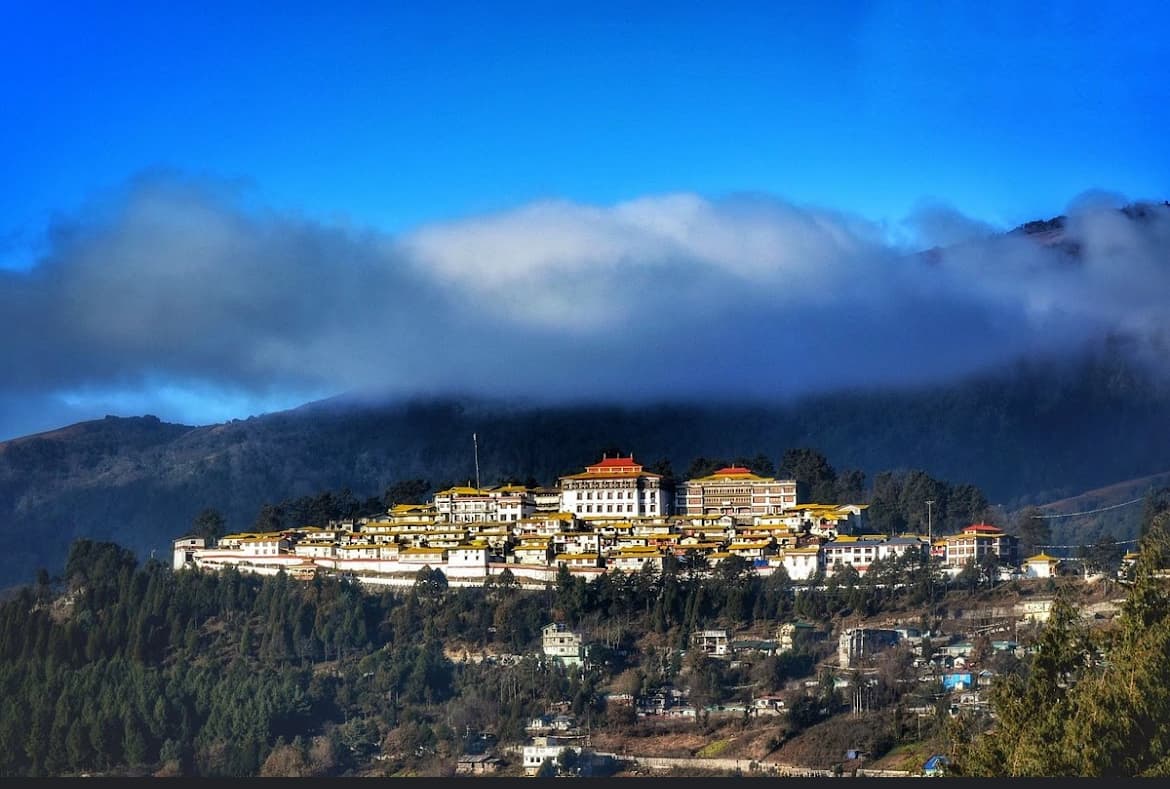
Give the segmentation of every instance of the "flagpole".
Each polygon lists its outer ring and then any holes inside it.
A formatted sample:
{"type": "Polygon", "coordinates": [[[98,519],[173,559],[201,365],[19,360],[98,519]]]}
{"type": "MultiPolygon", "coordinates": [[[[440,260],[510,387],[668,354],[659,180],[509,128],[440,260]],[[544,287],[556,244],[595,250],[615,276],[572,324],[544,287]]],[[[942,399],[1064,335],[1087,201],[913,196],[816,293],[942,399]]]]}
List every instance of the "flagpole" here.
{"type": "Polygon", "coordinates": [[[476,485],[477,493],[480,489],[480,474],[478,458],[478,449],[477,434],[473,432],[473,440],[475,461],[476,479],[476,485]]]}

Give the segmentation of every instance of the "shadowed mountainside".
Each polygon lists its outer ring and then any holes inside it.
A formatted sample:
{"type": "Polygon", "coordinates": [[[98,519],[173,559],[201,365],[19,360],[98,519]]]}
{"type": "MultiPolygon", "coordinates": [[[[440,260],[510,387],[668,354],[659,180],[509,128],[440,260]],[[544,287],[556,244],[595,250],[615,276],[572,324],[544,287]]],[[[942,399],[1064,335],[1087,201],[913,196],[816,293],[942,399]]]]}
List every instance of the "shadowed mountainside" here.
{"type": "Polygon", "coordinates": [[[1170,400],[1163,386],[1116,355],[1101,354],[1072,362],[1035,363],[953,384],[912,391],[858,392],[811,397],[791,403],[540,406],[453,399],[377,404],[341,397],[274,414],[205,427],[165,424],[153,417],[108,418],[0,443],[0,534],[8,547],[0,564],[0,586],[28,581],[39,565],[59,572],[70,542],[79,537],[117,541],[146,556],[155,549],[166,559],[170,540],[186,532],[201,509],[213,506],[226,516],[229,529],[248,529],[263,503],[348,488],[359,498],[381,496],[390,483],[412,478],[452,482],[474,479],[471,433],[478,433],[482,479],[486,485],[512,475],[552,485],[559,474],[577,471],[613,445],[647,463],[669,458],[680,475],[697,456],[729,458],[763,453],[776,460],[789,447],[819,448],[837,469],[859,468],[870,476],[887,469],[923,469],[938,478],[981,486],[991,502],[1011,509],[1170,469],[1170,445],[1160,439],[1170,426],[1170,400]]]}

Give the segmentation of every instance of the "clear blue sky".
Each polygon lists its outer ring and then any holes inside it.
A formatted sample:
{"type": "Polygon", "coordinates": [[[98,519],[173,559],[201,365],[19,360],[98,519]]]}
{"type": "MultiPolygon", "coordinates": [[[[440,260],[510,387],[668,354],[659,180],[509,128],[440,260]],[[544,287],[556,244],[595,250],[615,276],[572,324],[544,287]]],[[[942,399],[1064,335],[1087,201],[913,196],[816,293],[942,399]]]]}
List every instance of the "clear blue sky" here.
{"type": "Polygon", "coordinates": [[[0,105],[0,236],[12,246],[37,240],[51,217],[147,168],[163,167],[249,182],[264,205],[398,231],[425,221],[489,211],[548,196],[603,203],[676,190],[715,196],[746,189],[897,222],[922,198],[938,199],[995,224],[1058,213],[1080,191],[1101,187],[1135,198],[1163,197],[1170,182],[1169,7],[1164,3],[801,3],[493,2],[489,3],[291,2],[275,3],[8,3],[0,37],[3,95],[0,105]]]}
{"type": "MultiPolygon", "coordinates": [[[[590,266],[594,249],[613,250],[624,266],[642,254],[650,266],[679,247],[654,233],[689,223],[693,204],[670,202],[636,208],[634,224],[654,238],[631,237],[626,202],[683,194],[717,202],[729,196],[825,209],[894,230],[923,204],[942,204],[998,229],[1060,213],[1080,194],[1098,189],[1131,200],[1170,198],[1170,5],[1163,2],[600,2],[24,2],[6,1],[0,40],[0,307],[42,299],[23,313],[55,312],[67,298],[73,333],[46,338],[27,322],[0,339],[0,363],[21,374],[0,382],[0,437],[116,408],[204,422],[287,404],[363,381],[340,374],[286,387],[264,375],[307,365],[295,352],[312,350],[318,368],[362,340],[311,332],[293,341],[276,321],[302,291],[331,287],[330,258],[375,255],[352,230],[405,239],[436,223],[504,216],[469,246],[461,225],[424,248],[440,282],[458,281],[472,263],[493,274],[517,259],[537,273],[564,271],[562,256],[590,266]],[[238,291],[212,291],[239,267],[231,254],[203,260],[178,216],[189,209],[239,248],[265,281],[288,286],[228,340],[157,330],[187,308],[201,316],[239,304],[238,291]],[[111,209],[109,199],[145,174],[244,187],[224,207],[162,190],[111,209]],[[156,274],[176,260],[207,273],[188,303],[156,274]],[[301,283],[290,275],[307,243],[289,217],[325,228],[301,283]],[[575,207],[567,217],[526,213],[524,207],[553,198],[575,207]],[[60,229],[79,223],[108,229],[68,246],[60,229]],[[242,231],[238,211],[278,219],[242,231]],[[83,315],[98,293],[109,313],[83,315]],[[37,278],[50,252],[61,264],[37,278]],[[140,268],[144,253],[157,256],[157,268],[140,268]],[[497,258],[474,260],[482,242],[497,258]]],[[[748,270],[735,241],[751,231],[808,243],[808,224],[786,212],[744,218],[735,207],[699,208],[724,234],[714,259],[703,238],[685,240],[699,260],[717,259],[738,277],[748,270]]],[[[553,349],[586,330],[548,324],[560,308],[554,299],[541,315],[484,315],[476,329],[513,349],[553,349]]],[[[422,349],[392,348],[401,389],[445,384],[409,374],[429,368],[422,349]]],[[[504,274],[470,303],[497,305],[540,277],[504,274]]],[[[373,286],[359,277],[320,310],[339,313],[373,286]]],[[[829,261],[855,249],[826,233],[814,240],[829,261]]],[[[1024,323],[1053,298],[1045,292],[1012,314],[1024,323]]],[[[625,328],[590,348],[600,358],[624,342],[625,328]]],[[[395,280],[389,291],[416,286],[420,305],[435,283],[395,280]]],[[[967,324],[1015,331],[1018,324],[989,318],[967,324]]],[[[435,294],[431,312],[402,318],[419,327],[441,308],[435,294]]],[[[999,341],[989,335],[971,335],[970,350],[999,341]]],[[[471,314],[456,300],[442,303],[452,316],[471,314]]],[[[635,358],[615,383],[644,372],[635,358]]],[[[825,353],[832,354],[836,326],[826,326],[825,353]]],[[[596,292],[597,305],[612,306],[611,294],[596,292]]]]}

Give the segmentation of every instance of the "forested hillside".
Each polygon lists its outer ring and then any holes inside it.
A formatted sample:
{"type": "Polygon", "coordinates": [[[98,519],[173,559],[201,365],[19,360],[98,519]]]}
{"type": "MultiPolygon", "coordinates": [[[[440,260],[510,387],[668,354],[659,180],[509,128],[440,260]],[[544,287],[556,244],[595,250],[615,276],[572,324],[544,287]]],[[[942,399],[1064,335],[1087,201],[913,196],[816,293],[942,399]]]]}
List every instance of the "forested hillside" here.
{"type": "MultiPolygon", "coordinates": [[[[523,743],[527,721],[562,701],[595,732],[626,732],[634,723],[630,705],[607,706],[602,687],[636,694],[672,682],[688,688],[695,704],[742,703],[749,693],[780,693],[791,679],[810,676],[835,643],[823,639],[749,665],[733,665],[688,648],[692,632],[712,626],[774,628],[796,617],[826,625],[835,616],[888,613],[943,600],[943,586],[920,555],[875,562],[865,578],[843,571],[819,589],[796,591],[782,572],[763,580],[738,556],[708,574],[673,565],[664,573],[611,573],[590,584],[565,572],[544,592],[523,592],[507,572],[478,588],[449,589],[441,571],[423,570],[411,588],[373,593],[355,583],[319,576],[310,582],[226,572],[173,571],[161,561],[140,562],[121,545],[81,540],[72,545],[62,581],[42,575],[0,604],[0,776],[94,773],[220,776],[344,774],[373,767],[371,756],[382,755],[376,769],[450,771],[472,735],[489,730],[503,743],[523,743]],[[541,628],[550,621],[567,622],[591,643],[588,670],[578,672],[539,658],[541,628]],[[515,655],[508,664],[452,660],[467,651],[515,655]]],[[[785,732],[795,735],[843,706],[838,693],[816,703],[800,694],[785,732]]],[[[891,677],[874,690],[875,698],[892,704],[909,690],[891,677]]]]}
{"type": "Polygon", "coordinates": [[[537,406],[466,400],[426,400],[384,405],[342,397],[281,413],[200,428],[164,424],[153,418],[109,418],[0,444],[0,534],[9,546],[0,563],[0,586],[27,581],[37,565],[59,572],[69,543],[77,537],[115,540],[146,557],[169,546],[206,507],[223,512],[229,529],[249,528],[263,504],[347,489],[356,500],[377,502],[394,482],[420,478],[434,484],[474,479],[471,433],[478,433],[482,479],[485,485],[509,477],[551,484],[559,474],[577,471],[607,448],[618,447],[648,464],[669,461],[681,477],[696,458],[766,457],[777,464],[786,449],[816,447],[838,469],[863,471],[866,496],[879,471],[919,468],[939,479],[978,486],[992,503],[1015,508],[1170,469],[1170,443],[1158,439],[1170,430],[1170,400],[1163,385],[1117,355],[1102,354],[1072,362],[1032,363],[964,382],[924,389],[841,393],[782,403],[537,406]]]}

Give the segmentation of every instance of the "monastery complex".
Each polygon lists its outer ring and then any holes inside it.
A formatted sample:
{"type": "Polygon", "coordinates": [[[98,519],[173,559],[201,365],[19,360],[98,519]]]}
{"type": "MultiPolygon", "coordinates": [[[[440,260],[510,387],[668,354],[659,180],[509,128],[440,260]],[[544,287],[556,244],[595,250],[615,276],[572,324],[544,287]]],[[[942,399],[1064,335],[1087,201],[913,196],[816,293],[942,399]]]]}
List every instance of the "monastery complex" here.
{"type": "MultiPolygon", "coordinates": [[[[561,477],[556,488],[528,488],[514,484],[491,488],[455,487],[439,492],[427,504],[398,504],[379,517],[285,529],[279,532],[230,534],[211,544],[199,537],[184,537],[174,542],[174,567],[216,569],[231,566],[243,571],[308,578],[318,573],[340,574],[368,584],[411,585],[421,568],[440,569],[452,585],[477,585],[508,570],[520,585],[538,589],[555,580],[561,568],[588,579],[609,571],[663,571],[668,565],[701,573],[736,555],[761,576],[782,568],[796,582],[851,566],[863,575],[874,561],[913,552],[938,558],[947,571],[957,573],[969,560],[994,555],[1001,565],[1018,565],[1016,538],[991,525],[975,523],[957,534],[932,540],[920,535],[889,536],[865,533],[865,504],[797,503],[797,481],[758,476],[745,467],[730,467],[681,483],[675,492],[631,457],[603,457],[580,473],[561,477]]],[[[1034,576],[1054,571],[1049,562],[1027,560],[1022,573],[1034,576]]]]}

